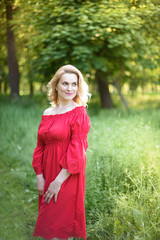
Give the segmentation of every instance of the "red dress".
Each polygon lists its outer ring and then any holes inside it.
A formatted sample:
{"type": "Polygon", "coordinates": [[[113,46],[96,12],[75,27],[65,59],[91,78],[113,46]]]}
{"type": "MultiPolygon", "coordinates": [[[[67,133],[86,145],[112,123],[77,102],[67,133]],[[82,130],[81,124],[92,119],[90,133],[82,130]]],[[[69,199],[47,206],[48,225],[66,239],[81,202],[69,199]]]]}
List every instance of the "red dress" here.
{"type": "Polygon", "coordinates": [[[37,146],[34,151],[33,156],[33,162],[32,164],[36,174],[40,174],[43,173],[45,180],[45,187],[43,196],[39,196],[39,212],[33,236],[40,236],[46,239],[51,239],[55,237],[62,239],[73,236],[74,237],[80,237],[86,239],[86,233],[85,210],[84,206],[85,190],[85,179],[86,157],[86,151],[88,147],[87,136],[91,126],[89,117],[84,106],[78,106],[73,109],[63,114],[49,115],[42,115],[42,119],[39,126],[37,140],[37,146]],[[54,196],[51,200],[49,204],[44,203],[44,199],[44,195],[50,183],[57,177],[62,168],[67,169],[71,174],[63,183],[58,194],[57,203],[54,202],[54,196]]]}

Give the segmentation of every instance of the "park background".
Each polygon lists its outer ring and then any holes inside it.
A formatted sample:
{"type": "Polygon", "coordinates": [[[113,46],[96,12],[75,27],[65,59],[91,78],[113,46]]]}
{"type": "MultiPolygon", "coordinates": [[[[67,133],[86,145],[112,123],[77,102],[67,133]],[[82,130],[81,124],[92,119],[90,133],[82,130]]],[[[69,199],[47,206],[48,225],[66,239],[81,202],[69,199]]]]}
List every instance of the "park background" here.
{"type": "Polygon", "coordinates": [[[65,1],[55,0],[0,0],[0,127],[0,224],[0,240],[31,240],[38,212],[37,204],[38,198],[36,187],[36,178],[32,166],[33,151],[36,146],[37,131],[43,112],[49,105],[47,98],[47,84],[59,67],[65,64],[73,64],[82,72],[92,94],[87,110],[91,120],[91,129],[88,136],[88,141],[86,179],[86,195],[85,202],[88,240],[160,240],[160,103],[159,28],[160,4],[159,0],[71,0],[65,1]]]}

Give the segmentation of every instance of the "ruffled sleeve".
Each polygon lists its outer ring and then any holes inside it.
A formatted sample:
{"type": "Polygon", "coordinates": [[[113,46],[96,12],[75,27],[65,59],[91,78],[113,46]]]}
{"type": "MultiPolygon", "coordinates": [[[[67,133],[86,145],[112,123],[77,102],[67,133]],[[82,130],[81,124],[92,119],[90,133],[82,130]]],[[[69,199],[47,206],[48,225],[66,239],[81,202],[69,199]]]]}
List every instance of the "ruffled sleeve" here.
{"type": "Polygon", "coordinates": [[[37,138],[37,145],[35,149],[34,148],[33,157],[32,165],[36,174],[36,175],[41,174],[42,174],[42,168],[43,154],[45,146],[45,145],[41,138],[39,132],[40,134],[40,129],[42,124],[42,120],[41,122],[38,129],[37,138]]]}
{"type": "Polygon", "coordinates": [[[87,136],[89,132],[91,125],[90,120],[85,108],[84,108],[80,110],[79,110],[74,118],[72,123],[71,126],[71,138],[66,152],[60,160],[59,163],[62,168],[66,169],[72,174],[80,173],[84,173],[85,172],[86,162],[86,152],[88,147],[87,136]]]}

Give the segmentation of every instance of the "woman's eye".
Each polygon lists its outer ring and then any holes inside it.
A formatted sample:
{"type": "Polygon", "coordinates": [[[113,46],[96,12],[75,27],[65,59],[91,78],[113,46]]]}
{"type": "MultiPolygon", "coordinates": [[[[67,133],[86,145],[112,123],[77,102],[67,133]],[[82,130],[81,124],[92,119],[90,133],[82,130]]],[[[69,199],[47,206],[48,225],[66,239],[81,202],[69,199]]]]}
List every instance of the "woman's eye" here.
{"type": "Polygon", "coordinates": [[[73,86],[76,86],[78,84],[74,83],[73,82],[73,86]]]}
{"type": "Polygon", "coordinates": [[[65,83],[64,81],[63,85],[67,85],[66,81],[65,83]]]}

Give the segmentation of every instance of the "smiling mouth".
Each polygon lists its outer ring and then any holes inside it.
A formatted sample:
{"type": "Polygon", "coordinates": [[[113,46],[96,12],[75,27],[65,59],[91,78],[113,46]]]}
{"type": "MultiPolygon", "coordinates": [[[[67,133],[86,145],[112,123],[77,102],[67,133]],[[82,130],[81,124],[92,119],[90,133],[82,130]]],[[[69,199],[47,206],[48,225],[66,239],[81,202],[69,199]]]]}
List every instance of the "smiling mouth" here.
{"type": "Polygon", "coordinates": [[[74,93],[65,93],[68,95],[72,95],[74,93]]]}

